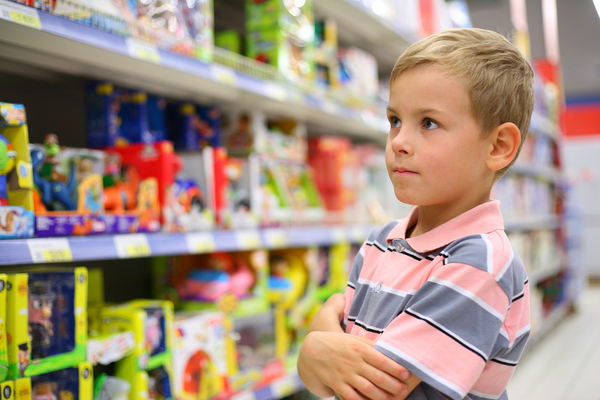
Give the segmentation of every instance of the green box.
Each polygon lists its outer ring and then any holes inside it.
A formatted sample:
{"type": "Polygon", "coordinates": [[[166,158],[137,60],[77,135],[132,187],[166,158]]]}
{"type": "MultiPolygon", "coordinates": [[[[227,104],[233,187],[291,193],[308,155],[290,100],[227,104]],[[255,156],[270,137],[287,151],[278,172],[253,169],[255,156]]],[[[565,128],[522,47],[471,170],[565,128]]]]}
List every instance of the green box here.
{"type": "Polygon", "coordinates": [[[309,25],[314,31],[314,17],[313,4],[312,0],[307,0],[299,7],[294,4],[299,2],[279,0],[267,0],[263,1],[251,0],[246,0],[246,31],[278,28],[288,33],[298,34],[298,30],[306,29],[309,25]]]}

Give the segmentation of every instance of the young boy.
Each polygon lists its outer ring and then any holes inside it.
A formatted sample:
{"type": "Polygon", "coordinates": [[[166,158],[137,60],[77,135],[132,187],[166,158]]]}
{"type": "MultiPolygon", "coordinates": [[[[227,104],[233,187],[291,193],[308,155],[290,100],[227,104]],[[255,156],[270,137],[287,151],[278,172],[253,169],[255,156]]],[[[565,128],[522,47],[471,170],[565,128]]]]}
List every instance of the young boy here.
{"type": "Polygon", "coordinates": [[[386,110],[390,126],[385,155],[387,169],[399,201],[416,206],[405,219],[392,222],[369,235],[354,262],[345,295],[332,296],[315,317],[300,351],[298,373],[308,389],[320,397],[337,396],[345,400],[364,399],[507,399],[506,387],[529,336],[529,298],[528,279],[522,262],[511,246],[504,231],[498,202],[490,199],[492,185],[514,162],[527,135],[533,106],[533,70],[518,50],[500,34],[480,29],[451,29],[428,37],[410,46],[399,58],[391,74],[389,104],[386,110]]]}

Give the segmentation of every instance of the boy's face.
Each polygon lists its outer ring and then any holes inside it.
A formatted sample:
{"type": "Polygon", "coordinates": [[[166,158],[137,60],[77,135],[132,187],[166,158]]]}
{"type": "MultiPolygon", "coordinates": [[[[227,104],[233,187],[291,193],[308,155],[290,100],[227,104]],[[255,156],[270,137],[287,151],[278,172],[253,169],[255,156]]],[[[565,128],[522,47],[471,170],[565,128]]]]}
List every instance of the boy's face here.
{"type": "Polygon", "coordinates": [[[457,78],[447,76],[439,66],[428,65],[412,68],[402,73],[391,83],[390,98],[387,114],[391,126],[386,147],[386,165],[398,199],[407,204],[426,206],[440,206],[462,212],[489,199],[489,192],[493,178],[493,172],[485,166],[485,160],[491,145],[488,140],[482,139],[481,128],[472,115],[470,100],[464,84],[457,78]]]}

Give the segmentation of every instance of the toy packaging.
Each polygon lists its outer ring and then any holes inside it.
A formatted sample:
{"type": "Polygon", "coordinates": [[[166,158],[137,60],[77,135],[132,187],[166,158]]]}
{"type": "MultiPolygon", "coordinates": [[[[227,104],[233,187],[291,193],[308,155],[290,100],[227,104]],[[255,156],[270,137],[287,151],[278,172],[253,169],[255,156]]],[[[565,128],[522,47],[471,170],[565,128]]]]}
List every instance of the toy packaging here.
{"type": "Polygon", "coordinates": [[[87,362],[83,362],[73,367],[63,369],[56,371],[35,376],[31,378],[32,392],[32,400],[51,399],[61,399],[88,400],[92,398],[93,390],[93,372],[92,365],[87,362]]]}
{"type": "Polygon", "coordinates": [[[176,149],[189,150],[200,150],[207,146],[216,147],[220,145],[221,139],[221,110],[216,106],[197,106],[192,103],[178,103],[168,105],[167,111],[169,130],[169,139],[172,140],[176,149]]]}
{"type": "Polygon", "coordinates": [[[215,217],[216,201],[215,196],[214,155],[217,150],[207,146],[200,152],[179,152],[180,163],[175,181],[168,189],[166,203],[163,207],[163,230],[170,232],[180,232],[205,230],[213,228],[215,224],[215,217]]]}
{"type": "Polygon", "coordinates": [[[224,314],[217,312],[208,312],[179,312],[175,314],[174,324],[175,332],[175,339],[173,355],[174,373],[174,384],[175,398],[185,400],[204,400],[225,398],[228,392],[227,381],[228,370],[227,355],[227,343],[228,337],[225,330],[224,314]]]}
{"type": "Polygon", "coordinates": [[[377,98],[379,85],[377,60],[370,54],[360,49],[353,47],[339,48],[338,55],[340,66],[340,85],[344,93],[351,98],[353,103],[358,106],[362,106],[373,102],[377,98]]]}
{"type": "Polygon", "coordinates": [[[233,332],[238,339],[235,343],[235,357],[230,361],[237,360],[230,368],[229,384],[231,394],[244,390],[251,389],[256,390],[282,376],[285,371],[282,359],[278,357],[276,344],[274,319],[272,310],[233,318],[233,332]]]}
{"type": "Polygon", "coordinates": [[[122,145],[127,141],[121,130],[121,121],[119,115],[121,107],[121,97],[114,87],[111,83],[101,82],[103,83],[91,83],[86,86],[86,108],[87,130],[87,143],[89,148],[102,148],[110,146],[122,145]]]}
{"type": "Polygon", "coordinates": [[[13,381],[14,385],[14,400],[32,400],[32,393],[31,378],[18,378],[13,381]]]}
{"type": "Polygon", "coordinates": [[[87,303],[87,269],[82,267],[71,269],[57,269],[39,268],[31,269],[29,273],[9,274],[7,300],[8,316],[8,347],[9,370],[8,377],[12,379],[25,376],[33,376],[72,366],[86,359],[87,323],[86,307],[87,303]]]}
{"type": "Polygon", "coordinates": [[[241,36],[237,31],[233,30],[224,30],[216,33],[215,36],[215,45],[220,48],[222,48],[234,53],[242,54],[242,41],[241,36]]]}
{"type": "Polygon", "coordinates": [[[212,52],[214,44],[213,33],[214,21],[213,0],[191,0],[189,1],[178,1],[177,6],[183,15],[189,34],[195,42],[195,57],[206,62],[212,61],[212,52]]]}
{"type": "Polygon", "coordinates": [[[150,300],[135,300],[115,306],[104,308],[102,312],[103,328],[105,333],[132,331],[135,337],[135,346],[134,353],[117,362],[115,373],[116,377],[126,380],[131,386],[130,399],[147,399],[150,393],[154,393],[152,398],[157,399],[160,394],[165,399],[170,399],[172,376],[171,364],[173,336],[173,305],[170,301],[150,300]]]}
{"type": "Polygon", "coordinates": [[[226,186],[222,192],[223,198],[222,207],[219,209],[221,226],[233,229],[247,228],[251,228],[259,226],[260,222],[259,218],[260,212],[258,208],[260,199],[256,190],[259,186],[259,158],[255,153],[245,158],[233,157],[227,157],[225,161],[225,166],[226,186]]]}
{"type": "Polygon", "coordinates": [[[316,82],[321,86],[333,88],[338,88],[340,84],[339,71],[340,73],[339,63],[337,55],[338,50],[337,29],[335,20],[329,18],[327,19],[315,22],[315,46],[316,82]]]}
{"type": "Polygon", "coordinates": [[[7,274],[0,274],[0,382],[4,380],[8,373],[9,362],[8,361],[7,334],[6,324],[7,324],[6,304],[7,298],[7,274]]]}
{"type": "Polygon", "coordinates": [[[12,381],[3,381],[5,382],[0,381],[0,398],[3,400],[14,400],[14,381],[10,380],[12,381]]]}
{"type": "Polygon", "coordinates": [[[0,239],[7,238],[24,238],[33,236],[34,223],[33,182],[31,162],[28,148],[29,139],[24,106],[19,104],[0,103],[0,239]]]}

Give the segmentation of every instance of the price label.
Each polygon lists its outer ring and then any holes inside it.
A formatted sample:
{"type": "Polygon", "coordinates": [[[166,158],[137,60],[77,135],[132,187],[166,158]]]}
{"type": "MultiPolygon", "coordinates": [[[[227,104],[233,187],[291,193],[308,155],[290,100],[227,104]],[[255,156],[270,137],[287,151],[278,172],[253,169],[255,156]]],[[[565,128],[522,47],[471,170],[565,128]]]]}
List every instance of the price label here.
{"type": "Polygon", "coordinates": [[[326,100],[322,102],[322,110],[330,114],[336,115],[340,114],[340,108],[337,104],[332,101],[328,100],[326,100]]]}
{"type": "Polygon", "coordinates": [[[281,229],[269,229],[265,231],[265,237],[266,245],[270,248],[279,248],[286,247],[289,243],[289,238],[285,230],[281,229]]]}
{"type": "Polygon", "coordinates": [[[41,23],[38,12],[36,9],[13,3],[3,0],[0,3],[0,18],[17,23],[39,30],[41,29],[41,23]]]}
{"type": "Polygon", "coordinates": [[[138,59],[156,64],[160,64],[161,60],[160,54],[158,48],[153,44],[141,41],[130,37],[126,39],[126,45],[130,56],[138,59]]]}
{"type": "Polygon", "coordinates": [[[216,249],[216,244],[213,235],[207,232],[200,232],[196,233],[189,233],[185,235],[185,239],[187,248],[189,253],[196,254],[213,253],[216,249]]]}
{"type": "Polygon", "coordinates": [[[113,238],[118,257],[125,258],[146,257],[151,256],[151,249],[145,234],[132,234],[130,235],[115,235],[113,238]]]}
{"type": "Polygon", "coordinates": [[[286,91],[283,86],[280,85],[275,83],[270,82],[266,82],[265,92],[266,96],[279,101],[286,101],[288,96],[286,91]]]}
{"type": "Polygon", "coordinates": [[[341,228],[334,228],[332,232],[333,239],[335,243],[344,242],[348,241],[347,240],[346,232],[341,228]]]}
{"type": "Polygon", "coordinates": [[[210,69],[211,67],[211,76],[213,80],[227,85],[233,86],[237,86],[237,77],[235,71],[231,69],[221,65],[215,64],[211,64],[210,69]]]}
{"type": "Polygon", "coordinates": [[[282,398],[290,395],[296,391],[296,385],[291,377],[285,377],[275,382],[271,385],[271,389],[275,398],[282,398]]]}
{"type": "Polygon", "coordinates": [[[50,239],[28,239],[27,243],[30,253],[33,262],[37,263],[42,262],[68,262],[73,260],[73,258],[69,243],[67,238],[54,238],[50,239]]]}
{"type": "Polygon", "coordinates": [[[254,392],[250,391],[245,391],[235,395],[234,396],[232,399],[233,400],[257,400],[254,392]]]}
{"type": "Polygon", "coordinates": [[[256,249],[262,247],[262,243],[259,232],[256,230],[246,230],[242,231],[235,231],[235,237],[237,245],[240,250],[247,250],[256,249]]]}

